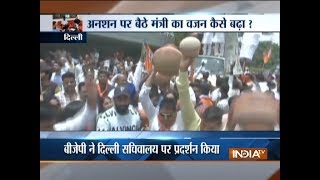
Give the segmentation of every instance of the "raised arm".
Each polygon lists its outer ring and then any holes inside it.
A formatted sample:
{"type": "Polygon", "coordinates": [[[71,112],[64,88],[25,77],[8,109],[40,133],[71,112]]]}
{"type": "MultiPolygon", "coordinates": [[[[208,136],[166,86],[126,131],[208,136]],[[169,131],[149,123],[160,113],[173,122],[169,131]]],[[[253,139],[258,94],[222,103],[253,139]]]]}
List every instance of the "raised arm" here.
{"type": "Polygon", "coordinates": [[[119,73],[114,76],[113,77],[110,82],[110,83],[114,88],[115,86],[115,84],[119,75],[121,74],[119,73]]]}
{"type": "Polygon", "coordinates": [[[192,58],[183,57],[183,58],[180,63],[180,68],[179,75],[176,82],[179,95],[180,106],[182,118],[184,122],[185,126],[185,130],[198,131],[200,130],[200,124],[201,120],[199,116],[195,110],[192,102],[190,98],[189,88],[188,75],[188,68],[192,63],[193,62],[192,58]]]}
{"type": "Polygon", "coordinates": [[[144,66],[145,57],[146,55],[146,51],[144,47],[145,44],[143,44],[143,48],[141,50],[141,56],[138,63],[137,64],[135,71],[133,75],[133,83],[137,91],[141,90],[140,89],[140,85],[142,78],[144,66]]]}
{"type": "Polygon", "coordinates": [[[231,97],[232,93],[233,85],[234,78],[233,74],[233,70],[235,65],[235,62],[231,64],[230,67],[230,73],[228,79],[229,90],[228,91],[228,97],[231,97]]]}
{"type": "Polygon", "coordinates": [[[136,68],[136,69],[133,75],[133,83],[137,91],[141,90],[140,89],[139,86],[141,82],[142,78],[143,71],[144,65],[142,61],[140,60],[137,65],[136,68]]]}
{"type": "Polygon", "coordinates": [[[152,121],[157,114],[157,110],[156,107],[154,107],[152,102],[149,96],[150,90],[151,90],[152,82],[154,81],[156,72],[154,71],[153,70],[143,85],[140,91],[139,95],[139,99],[144,110],[150,122],[151,121],[152,121]]]}
{"type": "Polygon", "coordinates": [[[196,71],[193,77],[194,79],[198,79],[197,78],[201,72],[204,66],[204,63],[202,63],[200,68],[196,71]]]}
{"type": "Polygon", "coordinates": [[[88,73],[87,77],[86,75],[85,85],[87,89],[88,93],[88,98],[83,108],[72,117],[63,122],[55,124],[54,126],[54,130],[59,131],[77,131],[90,130],[94,130],[96,125],[96,117],[98,112],[97,99],[97,89],[96,85],[95,80],[93,77],[93,75],[88,73]]]}

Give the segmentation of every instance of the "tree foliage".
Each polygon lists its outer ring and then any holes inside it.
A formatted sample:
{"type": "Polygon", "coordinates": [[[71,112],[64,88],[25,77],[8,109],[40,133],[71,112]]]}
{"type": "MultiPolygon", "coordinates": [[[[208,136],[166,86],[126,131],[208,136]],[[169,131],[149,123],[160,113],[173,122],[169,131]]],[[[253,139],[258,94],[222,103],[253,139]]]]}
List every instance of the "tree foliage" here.
{"type": "Polygon", "coordinates": [[[175,41],[174,41],[176,46],[179,46],[180,43],[182,39],[183,39],[189,35],[191,33],[185,32],[180,32],[176,33],[175,31],[174,36],[175,41]]]}
{"type": "MultiPolygon", "coordinates": [[[[255,70],[262,70],[262,66],[264,70],[268,69],[273,70],[277,67],[276,66],[280,64],[280,46],[271,42],[260,42],[256,50],[251,63],[249,66],[250,69],[255,70]],[[272,47],[272,49],[270,61],[263,66],[263,54],[264,52],[269,50],[270,47],[272,47]]],[[[175,43],[178,47],[181,40],[189,35],[191,33],[184,32],[180,32],[178,33],[174,33],[175,39],[175,43]]],[[[239,33],[238,35],[240,38],[243,34],[244,33],[239,33]]],[[[241,45],[241,43],[238,44],[241,45]]]]}
{"type": "Polygon", "coordinates": [[[254,69],[261,68],[262,70],[263,64],[263,54],[264,52],[269,50],[270,47],[272,47],[271,56],[270,61],[264,65],[264,69],[267,69],[274,70],[279,63],[280,65],[280,47],[278,44],[274,44],[270,42],[260,42],[257,48],[253,57],[253,59],[249,67],[254,69]]]}

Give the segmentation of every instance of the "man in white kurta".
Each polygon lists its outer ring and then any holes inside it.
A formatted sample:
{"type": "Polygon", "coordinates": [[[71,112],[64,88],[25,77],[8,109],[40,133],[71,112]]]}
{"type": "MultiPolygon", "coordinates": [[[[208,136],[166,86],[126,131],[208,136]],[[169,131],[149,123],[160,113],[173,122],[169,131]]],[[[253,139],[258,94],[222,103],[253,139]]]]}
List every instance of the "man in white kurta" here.
{"type": "Polygon", "coordinates": [[[216,56],[223,57],[224,55],[224,50],[225,38],[224,33],[215,33],[214,37],[213,37],[212,41],[214,44],[214,56],[216,56]]]}
{"type": "Polygon", "coordinates": [[[213,33],[209,32],[207,32],[203,34],[202,42],[203,46],[203,55],[207,56],[211,56],[212,42],[213,37],[213,33]]]}

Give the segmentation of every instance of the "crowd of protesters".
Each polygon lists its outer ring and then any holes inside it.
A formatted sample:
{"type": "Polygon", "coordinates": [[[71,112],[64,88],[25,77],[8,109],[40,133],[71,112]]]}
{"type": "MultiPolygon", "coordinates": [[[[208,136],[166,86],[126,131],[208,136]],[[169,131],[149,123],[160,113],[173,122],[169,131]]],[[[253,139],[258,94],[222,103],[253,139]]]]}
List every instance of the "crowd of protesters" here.
{"type": "Polygon", "coordinates": [[[223,131],[246,130],[279,130],[280,73],[276,72],[261,73],[253,74],[246,68],[242,75],[235,75],[231,73],[224,76],[215,76],[215,81],[209,80],[210,72],[200,70],[196,77],[190,78],[190,67],[193,62],[192,58],[184,57],[180,63],[178,75],[170,79],[156,79],[158,70],[154,68],[150,71],[146,71],[145,65],[146,53],[142,50],[141,57],[137,59],[127,56],[122,52],[116,52],[107,59],[101,57],[97,49],[76,57],[67,50],[57,49],[53,52],[50,52],[50,56],[40,58],[40,130],[71,131],[153,131],[223,131]]]}

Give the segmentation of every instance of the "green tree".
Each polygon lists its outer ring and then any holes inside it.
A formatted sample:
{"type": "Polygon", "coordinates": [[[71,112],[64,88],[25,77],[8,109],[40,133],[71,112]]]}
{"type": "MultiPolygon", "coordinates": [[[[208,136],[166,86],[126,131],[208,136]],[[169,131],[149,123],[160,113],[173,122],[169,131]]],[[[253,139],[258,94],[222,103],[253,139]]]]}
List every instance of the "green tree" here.
{"type": "Polygon", "coordinates": [[[179,45],[182,39],[183,39],[189,35],[191,33],[185,32],[178,32],[176,33],[175,31],[174,35],[175,39],[174,37],[175,41],[174,40],[175,45],[179,47],[179,45]]]}
{"type": "Polygon", "coordinates": [[[277,44],[276,44],[269,42],[260,42],[257,48],[253,57],[252,63],[249,65],[250,69],[257,70],[262,70],[262,66],[263,67],[264,67],[263,69],[267,69],[274,70],[279,63],[280,65],[280,46],[277,44]],[[270,47],[272,47],[271,56],[270,61],[263,66],[263,54],[264,52],[269,50],[270,47]]]}

